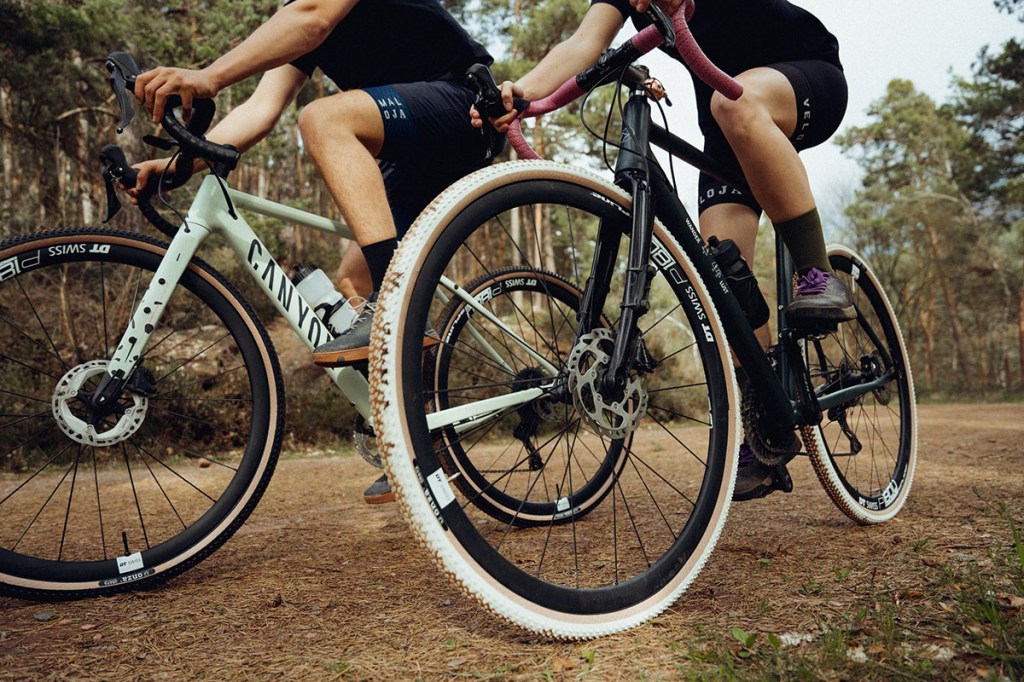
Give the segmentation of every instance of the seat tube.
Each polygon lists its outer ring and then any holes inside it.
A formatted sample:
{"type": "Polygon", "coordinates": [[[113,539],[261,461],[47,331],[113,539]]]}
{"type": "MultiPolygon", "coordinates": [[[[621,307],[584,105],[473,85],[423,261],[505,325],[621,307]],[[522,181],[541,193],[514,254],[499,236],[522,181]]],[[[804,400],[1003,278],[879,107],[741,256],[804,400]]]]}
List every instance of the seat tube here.
{"type": "MultiPolygon", "coordinates": [[[[788,328],[785,317],[785,311],[793,297],[793,284],[794,266],[792,258],[780,234],[776,230],[775,235],[777,310],[777,335],[780,348],[785,348],[783,336],[788,328]]],[[[797,382],[793,373],[790,360],[786,352],[777,353],[778,373],[787,396],[796,396],[797,382]]]]}

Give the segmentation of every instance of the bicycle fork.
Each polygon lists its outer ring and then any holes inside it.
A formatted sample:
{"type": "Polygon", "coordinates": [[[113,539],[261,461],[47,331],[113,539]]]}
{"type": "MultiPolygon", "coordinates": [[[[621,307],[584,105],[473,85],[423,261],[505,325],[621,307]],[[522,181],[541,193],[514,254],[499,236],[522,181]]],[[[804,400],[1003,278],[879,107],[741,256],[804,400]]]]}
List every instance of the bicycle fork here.
{"type": "Polygon", "coordinates": [[[92,423],[94,427],[115,410],[119,397],[131,381],[133,390],[146,391],[145,385],[134,386],[145,377],[136,377],[136,368],[141,365],[150,336],[157,325],[175,288],[199,247],[211,232],[190,216],[178,231],[167,248],[167,253],[161,262],[136,309],[113,354],[98,386],[89,401],[92,423]]]}
{"type": "MultiPolygon", "coordinates": [[[[654,270],[649,262],[653,233],[653,200],[648,175],[649,169],[646,154],[650,123],[650,106],[642,90],[633,93],[624,109],[622,145],[616,167],[615,182],[631,195],[633,209],[628,229],[631,236],[628,253],[626,278],[619,322],[619,332],[616,336],[608,365],[600,382],[601,387],[609,396],[622,397],[630,372],[640,361],[641,369],[648,369],[642,350],[638,321],[649,309],[649,291],[654,270]]],[[[578,337],[594,328],[605,303],[626,221],[604,220],[600,226],[597,246],[583,304],[578,337]]]]}

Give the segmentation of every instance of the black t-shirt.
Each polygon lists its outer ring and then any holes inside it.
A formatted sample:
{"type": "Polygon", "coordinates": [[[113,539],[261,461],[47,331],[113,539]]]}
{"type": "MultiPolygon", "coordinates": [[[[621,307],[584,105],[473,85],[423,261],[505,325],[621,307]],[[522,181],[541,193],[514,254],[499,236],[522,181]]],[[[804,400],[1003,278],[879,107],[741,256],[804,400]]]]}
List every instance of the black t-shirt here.
{"type": "Polygon", "coordinates": [[[449,77],[462,81],[465,70],[474,63],[492,64],[493,59],[482,45],[473,40],[455,19],[435,0],[364,0],[355,5],[320,46],[291,63],[310,76],[317,66],[343,90],[400,83],[438,80],[449,77]]]}
{"type": "MultiPolygon", "coordinates": [[[[712,62],[729,75],[734,76],[752,68],[782,62],[805,60],[823,60],[840,68],[838,41],[813,14],[784,0],[697,0],[694,14],[689,24],[695,40],[712,62]]],[[[591,4],[602,2],[616,7],[625,18],[630,18],[638,30],[650,24],[650,19],[634,10],[627,0],[591,0],[591,4]]],[[[694,76],[699,118],[703,124],[708,117],[712,90],[694,76]]],[[[682,61],[674,48],[666,51],[674,58],[682,61]]]]}

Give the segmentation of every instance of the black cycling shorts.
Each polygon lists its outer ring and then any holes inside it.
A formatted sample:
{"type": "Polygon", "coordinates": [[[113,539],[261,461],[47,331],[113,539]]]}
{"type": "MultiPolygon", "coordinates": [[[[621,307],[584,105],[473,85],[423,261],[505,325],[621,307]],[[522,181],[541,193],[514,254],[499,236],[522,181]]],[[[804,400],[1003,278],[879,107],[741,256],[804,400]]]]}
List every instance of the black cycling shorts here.
{"type": "Polygon", "coordinates": [[[470,124],[469,109],[474,102],[474,92],[452,79],[364,88],[378,104],[384,126],[384,142],[378,158],[399,240],[403,236],[420,212],[444,189],[458,179],[487,164],[489,141],[481,131],[470,124]]]}
{"type": "MultiPolygon", "coordinates": [[[[790,140],[797,151],[816,146],[828,140],[838,128],[846,111],[848,94],[846,80],[842,70],[831,63],[819,60],[806,60],[765,65],[784,74],[794,89],[797,105],[797,126],[790,140]]],[[[698,213],[721,203],[736,203],[747,205],[760,215],[761,207],[749,191],[736,189],[702,173],[698,185],[698,213]]],[[[704,151],[738,176],[742,177],[740,165],[720,128],[712,123],[705,131],[704,151]]]]}

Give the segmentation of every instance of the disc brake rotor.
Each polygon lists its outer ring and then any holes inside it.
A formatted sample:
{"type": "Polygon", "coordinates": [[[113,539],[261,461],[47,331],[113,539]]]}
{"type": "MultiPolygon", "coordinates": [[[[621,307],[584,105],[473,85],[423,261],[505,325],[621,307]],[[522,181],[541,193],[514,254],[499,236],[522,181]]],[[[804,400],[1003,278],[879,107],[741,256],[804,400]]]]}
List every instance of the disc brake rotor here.
{"type": "Polygon", "coordinates": [[[570,354],[568,362],[569,374],[568,378],[569,390],[573,397],[574,404],[586,423],[602,434],[614,439],[621,439],[635,431],[646,412],[648,401],[648,395],[642,379],[636,375],[629,376],[620,396],[608,396],[600,384],[611,359],[609,352],[615,343],[612,332],[603,328],[598,328],[580,338],[570,354]]]}
{"type": "Polygon", "coordinates": [[[122,393],[116,422],[109,428],[101,430],[86,420],[90,415],[83,396],[92,395],[83,388],[90,380],[104,375],[108,362],[104,360],[95,360],[77,366],[68,371],[58,382],[51,403],[53,415],[60,429],[71,439],[82,444],[101,447],[117,444],[129,438],[138,431],[145,419],[148,407],[148,398],[128,391],[122,393]]]}

